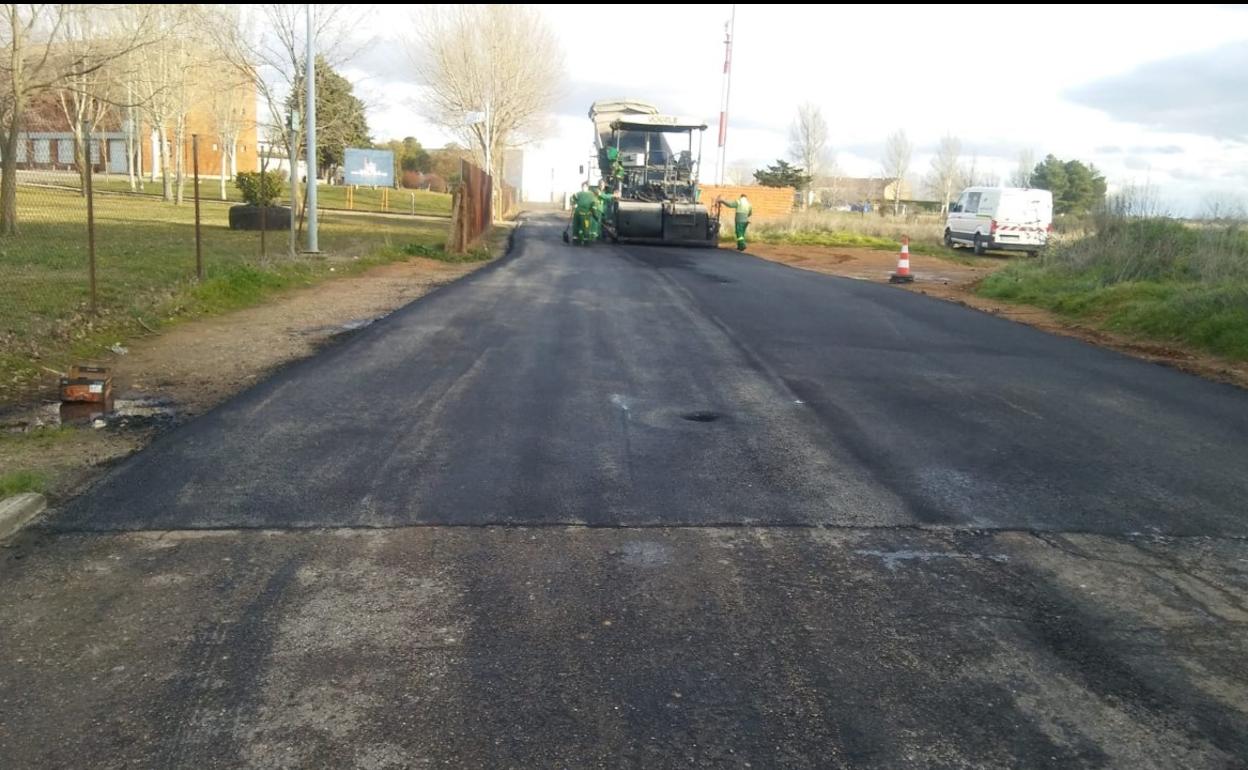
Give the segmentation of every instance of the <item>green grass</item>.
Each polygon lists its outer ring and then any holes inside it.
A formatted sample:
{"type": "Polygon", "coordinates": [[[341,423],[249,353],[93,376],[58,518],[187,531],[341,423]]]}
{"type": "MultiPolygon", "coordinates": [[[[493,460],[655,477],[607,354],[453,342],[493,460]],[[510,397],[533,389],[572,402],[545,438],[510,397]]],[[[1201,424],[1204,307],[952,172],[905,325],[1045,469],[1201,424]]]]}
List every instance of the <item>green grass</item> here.
{"type": "Polygon", "coordinates": [[[492,257],[491,248],[481,248],[470,250],[463,254],[455,254],[446,252],[442,247],[431,247],[426,245],[413,243],[402,248],[402,253],[408,256],[419,256],[453,264],[474,263],[488,260],[492,257]]]}
{"type": "MultiPolygon", "coordinates": [[[[748,240],[762,243],[851,248],[870,248],[895,252],[899,250],[902,235],[909,236],[911,253],[935,257],[967,265],[973,265],[992,261],[974,257],[969,251],[949,249],[943,245],[943,220],[936,215],[923,214],[898,217],[837,212],[808,211],[796,213],[782,220],[751,223],[748,240]]],[[[721,240],[732,241],[731,223],[727,221],[721,231],[721,240]]]]}
{"type": "MultiPolygon", "coordinates": [[[[900,240],[868,235],[847,231],[775,230],[764,227],[759,228],[758,232],[749,232],[749,239],[762,243],[818,246],[829,247],[852,247],[869,248],[897,252],[900,247],[900,240]]],[[[911,242],[910,251],[915,253],[967,261],[965,257],[954,250],[938,245],[911,242]]],[[[729,233],[727,237],[721,236],[721,240],[728,241],[735,240],[729,233]]]]}
{"type": "Polygon", "coordinates": [[[56,447],[72,440],[78,433],[74,429],[63,426],[56,427],[44,427],[33,431],[13,433],[8,432],[0,433],[0,449],[4,449],[14,446],[20,446],[24,448],[41,448],[56,447]]]}
{"type": "MultiPolygon", "coordinates": [[[[381,189],[357,188],[353,193],[352,210],[378,213],[383,212],[450,217],[451,195],[420,190],[415,191],[390,189],[388,193],[388,205],[383,206],[383,193],[381,189]]],[[[341,186],[317,185],[318,208],[347,210],[347,187],[341,186]]],[[[93,189],[104,192],[130,192],[128,180],[115,178],[93,180],[93,189]]],[[[200,192],[202,201],[220,201],[220,181],[214,178],[209,180],[201,180],[200,192]]],[[[145,195],[159,197],[162,192],[162,183],[146,181],[141,192],[145,195]]],[[[226,182],[227,201],[237,204],[243,202],[239,192],[232,182],[226,182]]],[[[192,197],[192,185],[188,180],[184,192],[185,199],[189,202],[192,197]]],[[[78,185],[75,179],[67,178],[60,181],[73,186],[78,185]]],[[[283,196],[287,195],[288,187],[283,187],[283,196]]]]}
{"type": "Polygon", "coordinates": [[[1016,263],[984,280],[978,292],[983,296],[1042,307],[1063,315],[1110,329],[1169,344],[1177,344],[1237,360],[1248,360],[1248,238],[1237,227],[1196,229],[1167,219],[1102,222],[1096,234],[1060,247],[1036,261],[1016,263]]]}
{"type": "Polygon", "coordinates": [[[0,499],[25,492],[43,492],[47,485],[47,479],[42,474],[28,471],[16,471],[0,475],[0,499]]]}
{"type": "Polygon", "coordinates": [[[0,239],[0,402],[47,375],[40,367],[62,369],[74,359],[92,357],[111,344],[143,330],[189,318],[253,305],[272,293],[410,257],[402,249],[419,246],[435,258],[441,253],[447,226],[440,222],[326,212],[320,219],[320,257],[286,256],[287,233],[267,233],[269,259],[259,259],[259,233],[228,230],[226,206],[209,206],[203,210],[202,236],[206,280],[196,283],[192,205],[176,206],[148,197],[98,195],[95,205],[99,315],[89,315],[85,201],[74,191],[18,187],[20,234],[0,239]]]}

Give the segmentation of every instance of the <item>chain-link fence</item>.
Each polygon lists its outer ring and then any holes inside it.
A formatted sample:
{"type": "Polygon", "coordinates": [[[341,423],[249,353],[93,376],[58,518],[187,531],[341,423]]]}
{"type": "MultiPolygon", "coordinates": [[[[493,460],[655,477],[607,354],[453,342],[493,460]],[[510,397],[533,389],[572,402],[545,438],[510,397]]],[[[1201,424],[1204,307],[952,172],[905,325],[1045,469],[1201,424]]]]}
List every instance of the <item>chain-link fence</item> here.
{"type": "Polygon", "coordinates": [[[377,190],[319,186],[320,254],[300,254],[306,226],[301,216],[290,217],[290,184],[281,184],[274,216],[246,212],[248,207],[221,150],[211,137],[189,135],[163,149],[149,136],[141,141],[121,130],[66,130],[66,120],[41,120],[36,114],[23,122],[5,184],[13,198],[0,226],[0,404],[22,394],[38,379],[107,346],[114,340],[176,318],[248,304],[270,289],[301,284],[331,270],[442,249],[447,240],[450,195],[423,191],[377,190]],[[89,151],[90,163],[79,162],[89,151]]]}

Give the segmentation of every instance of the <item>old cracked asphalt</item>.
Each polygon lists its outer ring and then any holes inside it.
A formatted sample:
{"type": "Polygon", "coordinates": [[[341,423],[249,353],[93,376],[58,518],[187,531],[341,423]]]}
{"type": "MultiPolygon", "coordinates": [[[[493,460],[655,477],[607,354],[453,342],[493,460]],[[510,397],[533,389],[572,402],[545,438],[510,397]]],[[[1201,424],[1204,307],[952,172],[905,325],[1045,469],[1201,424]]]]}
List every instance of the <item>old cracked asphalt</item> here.
{"type": "Polygon", "coordinates": [[[5,767],[1209,767],[1248,767],[1248,394],[908,292],[790,269],[733,252],[561,244],[557,221],[528,219],[510,256],[397,312],[165,435],[0,553],[0,760],[5,767]]]}

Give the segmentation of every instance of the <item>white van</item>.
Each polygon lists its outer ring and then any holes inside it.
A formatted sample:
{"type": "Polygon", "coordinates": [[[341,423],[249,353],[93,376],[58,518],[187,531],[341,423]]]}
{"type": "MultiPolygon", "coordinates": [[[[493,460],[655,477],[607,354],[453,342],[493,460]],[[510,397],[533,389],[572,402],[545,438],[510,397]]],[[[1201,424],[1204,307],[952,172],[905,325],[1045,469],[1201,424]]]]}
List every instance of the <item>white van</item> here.
{"type": "Polygon", "coordinates": [[[1020,250],[1034,256],[1045,246],[1052,229],[1052,194],[1049,190],[1027,188],[971,187],[963,190],[956,203],[950,205],[944,236],[945,246],[972,246],[978,256],[988,250],[1020,250]]]}

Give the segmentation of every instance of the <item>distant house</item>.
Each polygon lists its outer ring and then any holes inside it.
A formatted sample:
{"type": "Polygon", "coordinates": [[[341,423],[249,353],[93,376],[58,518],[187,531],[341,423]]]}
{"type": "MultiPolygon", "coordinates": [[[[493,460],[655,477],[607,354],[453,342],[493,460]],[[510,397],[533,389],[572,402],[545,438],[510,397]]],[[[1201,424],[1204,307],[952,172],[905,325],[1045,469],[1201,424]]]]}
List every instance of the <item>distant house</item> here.
{"type": "MultiPolygon", "coordinates": [[[[239,170],[258,169],[258,152],[255,87],[249,84],[232,85],[228,97],[232,104],[229,122],[235,126],[233,163],[228,162],[219,127],[223,122],[214,111],[214,101],[221,102],[220,83],[188,82],[189,93],[183,147],[169,147],[170,163],[180,150],[187,175],[192,169],[192,134],[199,134],[198,166],[202,176],[216,176],[222,173],[222,164],[229,164],[224,173],[231,176],[239,170]]],[[[158,133],[141,119],[142,110],[112,106],[96,124],[90,145],[90,158],[94,172],[125,174],[128,170],[127,146],[134,146],[134,166],[137,173],[149,175],[160,173],[161,154],[158,133]]],[[[33,100],[23,114],[16,155],[18,169],[69,171],[75,169],[75,139],[61,102],[63,94],[51,90],[33,100]]],[[[176,139],[172,128],[167,128],[166,140],[172,144],[176,139]]]]}
{"type": "MultiPolygon", "coordinates": [[[[878,203],[892,200],[897,186],[897,180],[879,177],[856,178],[852,177],[819,177],[812,185],[815,199],[831,206],[860,204],[864,202],[878,203]]],[[[909,182],[903,179],[900,183],[900,200],[912,200],[912,188],[909,182]]]]}

